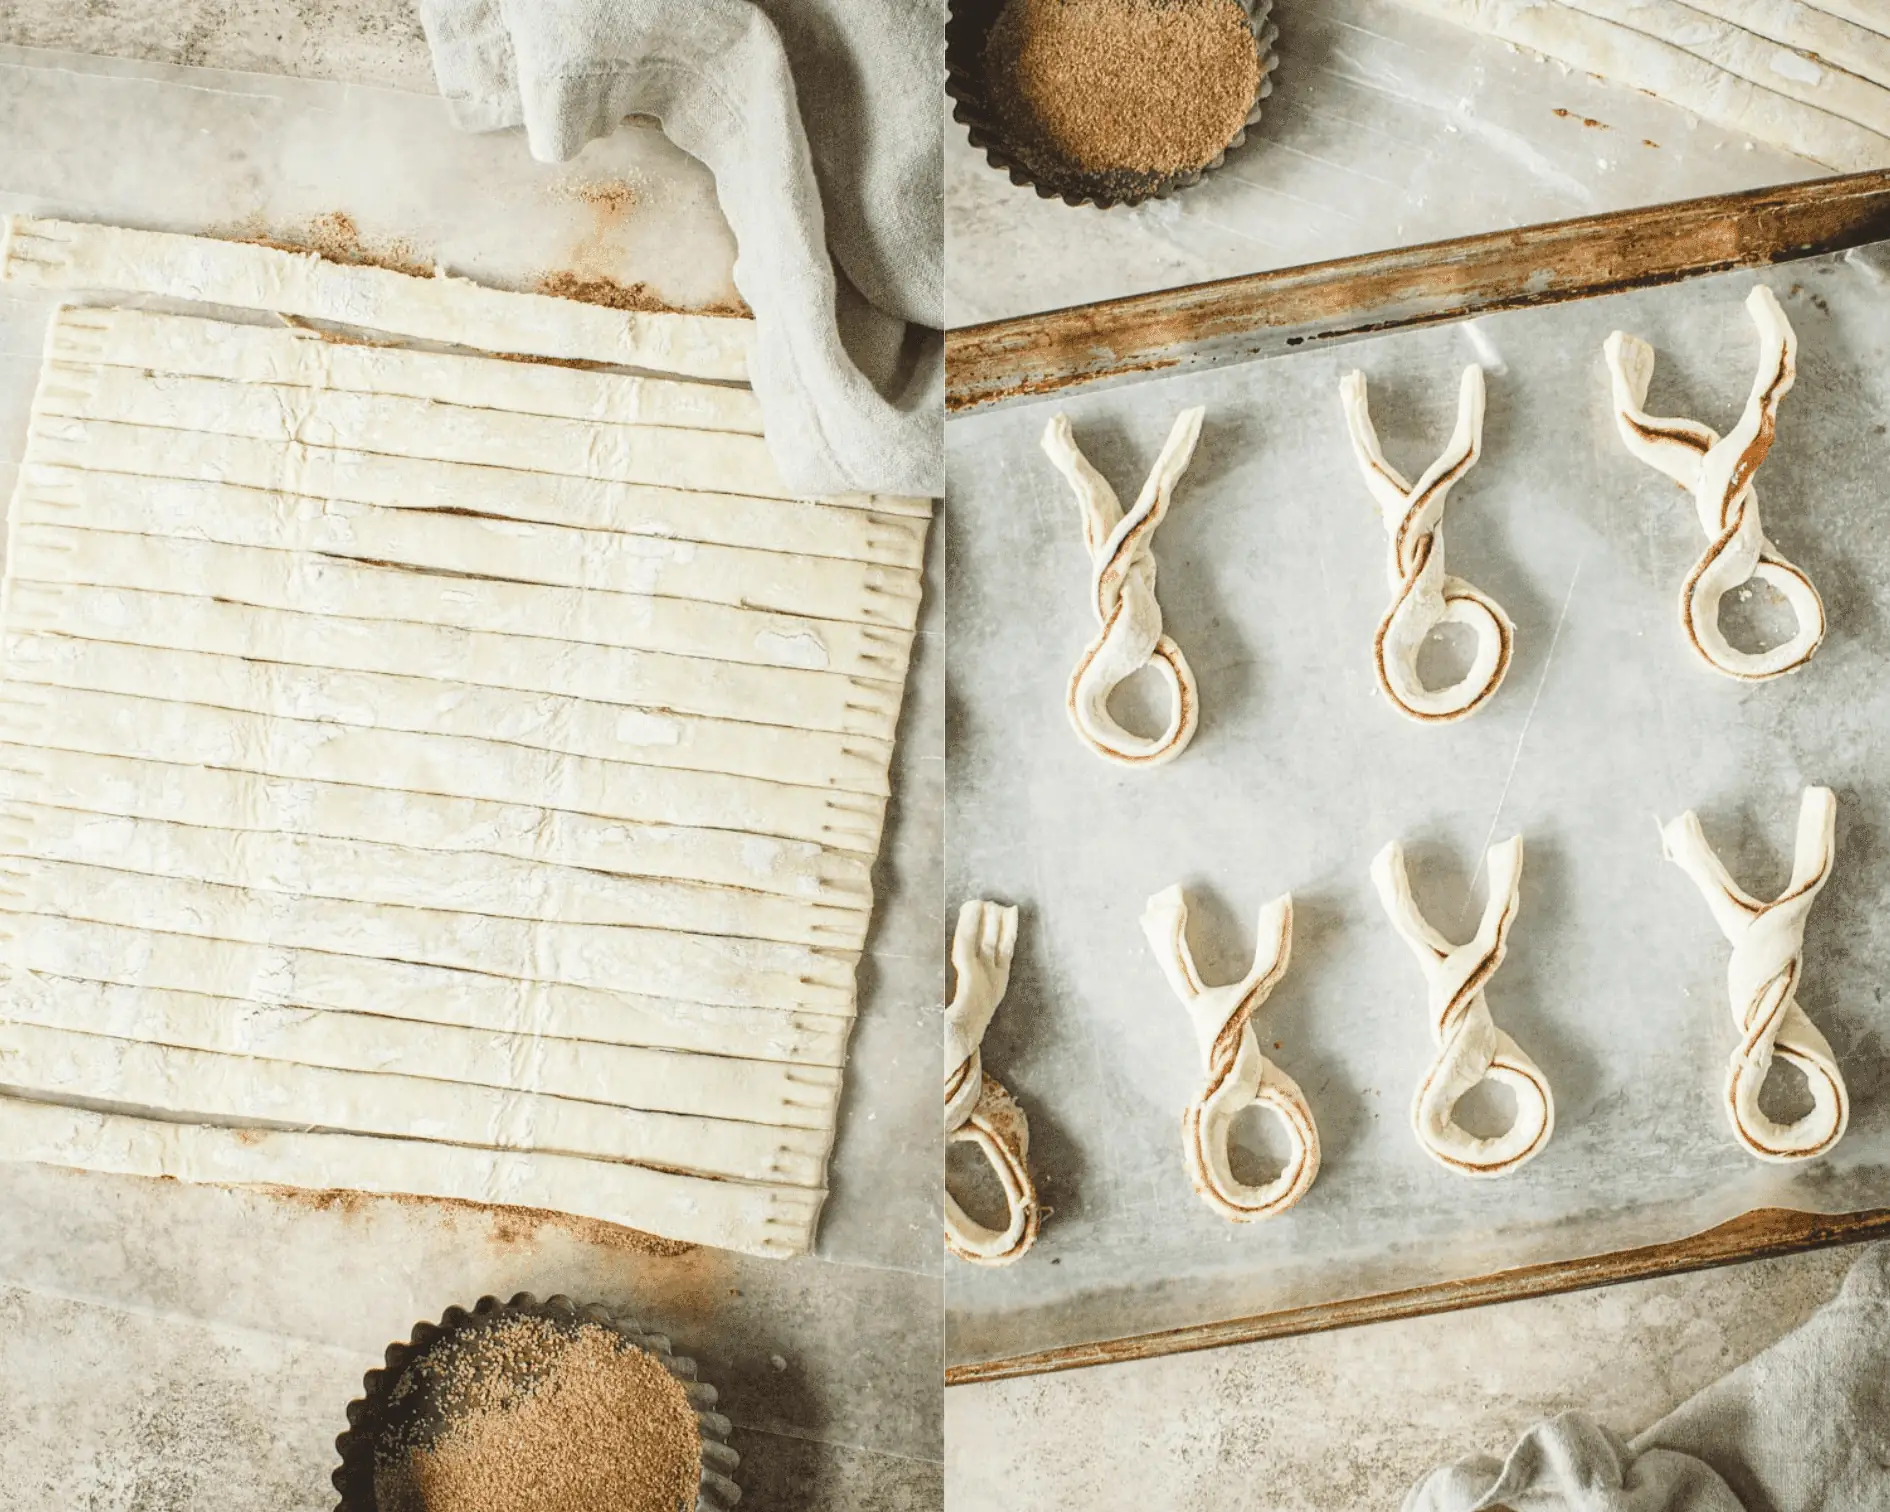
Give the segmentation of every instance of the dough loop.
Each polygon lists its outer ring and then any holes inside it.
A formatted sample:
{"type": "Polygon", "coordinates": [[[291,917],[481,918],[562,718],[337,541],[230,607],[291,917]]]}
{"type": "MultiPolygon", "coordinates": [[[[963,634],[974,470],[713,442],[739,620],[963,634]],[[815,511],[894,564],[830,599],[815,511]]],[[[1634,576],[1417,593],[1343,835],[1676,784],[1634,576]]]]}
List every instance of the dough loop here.
{"type": "Polygon", "coordinates": [[[1753,898],[1736,884],[1706,840],[1695,814],[1689,811],[1662,828],[1665,855],[1683,869],[1700,890],[1733,951],[1727,976],[1733,1016],[1741,1038],[1730,1058],[1724,1102],[1739,1142],[1758,1159],[1784,1163],[1819,1156],[1836,1145],[1848,1123],[1848,1091],[1827,1040],[1802,1010],[1794,995],[1802,975],[1803,936],[1810,907],[1829,875],[1835,857],[1835,797],[1828,788],[1807,787],[1802,796],[1791,881],[1779,898],[1767,904],[1753,898]],[[1813,1103],[1812,1109],[1790,1125],[1776,1124],[1759,1109],[1759,1094],[1775,1058],[1791,1063],[1804,1075],[1813,1103]]]}
{"type": "Polygon", "coordinates": [[[1394,598],[1376,633],[1373,653],[1378,684],[1399,711],[1420,722],[1446,722],[1473,714],[1500,686],[1512,659],[1514,627],[1501,607],[1470,584],[1446,573],[1442,518],[1448,491],[1479,460],[1485,397],[1483,372],[1473,363],[1461,376],[1457,425],[1445,450],[1413,486],[1384,457],[1370,416],[1365,376],[1356,370],[1342,379],[1340,393],[1355,455],[1391,541],[1387,576],[1394,598]],[[1418,655],[1431,631],[1444,624],[1464,625],[1477,639],[1471,666],[1456,684],[1432,691],[1423,684],[1417,669],[1418,655]]]}
{"type": "Polygon", "coordinates": [[[1758,366],[1744,412],[1732,431],[1723,437],[1696,421],[1652,418],[1642,408],[1654,370],[1656,353],[1644,340],[1617,330],[1603,347],[1610,372],[1618,428],[1629,452],[1690,492],[1709,546],[1685,578],[1680,597],[1681,624],[1691,646],[1715,671],[1744,680],[1765,680],[1801,668],[1817,650],[1827,629],[1822,600],[1805,574],[1781,556],[1763,532],[1753,478],[1774,441],[1778,405],[1795,379],[1795,336],[1776,298],[1765,285],[1757,285],[1745,303],[1759,338],[1758,366]],[[1792,609],[1797,628],[1785,642],[1757,654],[1739,650],[1726,639],[1718,623],[1723,595],[1755,578],[1777,591],[1792,609]]]}
{"type": "Polygon", "coordinates": [[[1513,1172],[1545,1147],[1554,1129],[1553,1095],[1544,1074],[1507,1033],[1494,1026],[1484,990],[1505,956],[1508,932],[1516,914],[1523,857],[1523,839],[1518,835],[1488,850],[1489,892],[1477,933],[1466,945],[1453,945],[1434,929],[1419,910],[1412,895],[1401,846],[1394,840],[1373,860],[1372,877],[1390,921],[1417,958],[1426,979],[1428,1015],[1438,1051],[1419,1086],[1412,1108],[1413,1130],[1426,1152],[1448,1168],[1470,1176],[1495,1177],[1513,1172]],[[1515,1120],[1504,1134],[1488,1138],[1474,1136],[1453,1121],[1454,1108],[1465,1094],[1486,1079],[1511,1088],[1516,1100],[1515,1120]]]}
{"type": "Polygon", "coordinates": [[[1192,671],[1178,645],[1165,634],[1156,592],[1157,565],[1152,550],[1153,536],[1168,508],[1174,487],[1191,460],[1205,411],[1196,406],[1179,414],[1135,504],[1125,515],[1112,487],[1079,451],[1066,416],[1055,415],[1043,435],[1042,447],[1073,489],[1082,508],[1085,544],[1091,559],[1091,588],[1099,632],[1082,654],[1065,695],[1068,714],[1080,738],[1102,758],[1129,766],[1157,766],[1177,757],[1193,737],[1198,720],[1198,695],[1192,671]],[[1111,716],[1106,703],[1116,687],[1145,666],[1153,666],[1166,686],[1172,711],[1167,727],[1154,739],[1136,736],[1111,716]]]}
{"type": "Polygon", "coordinates": [[[971,1142],[983,1153],[1005,1194],[1009,1222],[1003,1230],[989,1229],[967,1215],[947,1189],[944,1200],[946,1246],[953,1255],[972,1263],[993,1266],[1009,1264],[1021,1258],[1038,1236],[1040,1212],[1036,1191],[1027,1166],[1028,1122],[1021,1108],[1002,1085],[983,1071],[979,1044],[1007,988],[1017,929],[1018,909],[971,899],[959,911],[951,955],[956,981],[954,996],[944,1012],[947,1073],[944,1086],[945,1130],[948,1142],[971,1142]]]}
{"type": "Polygon", "coordinates": [[[1252,1222],[1275,1216],[1298,1202],[1312,1186],[1320,1165],[1319,1137],[1311,1110],[1298,1084],[1264,1057],[1251,1019],[1287,970],[1291,954],[1292,906],[1290,894],[1266,903],[1259,916],[1255,964],[1241,980],[1213,988],[1202,983],[1186,939],[1187,903],[1177,885],[1150,898],[1141,923],[1159,965],[1190,1016],[1207,1070],[1207,1082],[1183,1115],[1184,1156],[1194,1187],[1209,1206],[1230,1222],[1252,1222]],[[1252,1104],[1267,1108],[1283,1122],[1293,1149],[1278,1177],[1263,1186],[1244,1185],[1231,1172],[1230,1141],[1235,1118],[1252,1104]]]}

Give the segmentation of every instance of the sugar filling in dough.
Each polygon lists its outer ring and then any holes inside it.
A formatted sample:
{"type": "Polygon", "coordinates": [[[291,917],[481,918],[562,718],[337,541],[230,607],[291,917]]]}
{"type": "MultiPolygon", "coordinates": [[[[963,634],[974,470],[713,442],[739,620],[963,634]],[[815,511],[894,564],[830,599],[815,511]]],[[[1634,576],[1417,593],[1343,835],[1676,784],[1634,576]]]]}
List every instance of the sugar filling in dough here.
{"type": "Polygon", "coordinates": [[[1821,644],[1827,627],[1821,598],[1807,576],[1779,553],[1762,530],[1754,478],[1774,442],[1779,404],[1795,380],[1795,335],[1771,289],[1757,284],[1745,303],[1758,337],[1758,359],[1753,383],[1741,418],[1723,438],[1698,421],[1653,418],[1642,409],[1656,364],[1653,348],[1638,337],[1617,330],[1604,344],[1618,429],[1630,453],[1666,475],[1690,493],[1708,545],[1683,582],[1679,603],[1681,626],[1690,646],[1713,670],[1737,679],[1759,682],[1804,667],[1821,644]],[[1796,632],[1776,646],[1754,654],[1733,647],[1719,627],[1723,596],[1755,578],[1780,594],[1796,616],[1796,632]]]}
{"type": "Polygon", "coordinates": [[[1320,1141],[1312,1112],[1298,1084],[1263,1055],[1252,1020],[1288,968],[1291,953],[1292,905],[1290,893],[1263,906],[1256,930],[1256,957],[1251,972],[1236,982],[1210,987],[1201,980],[1187,940],[1187,902],[1179,885],[1150,897],[1141,922],[1155,959],[1190,1016],[1208,1079],[1182,1116],[1184,1161],[1195,1189],[1211,1209],[1231,1223],[1255,1222],[1279,1215],[1303,1198],[1317,1177],[1320,1161],[1320,1141]],[[1236,1118],[1252,1105],[1276,1114],[1286,1131],[1292,1149],[1279,1175],[1262,1186],[1243,1184],[1232,1172],[1230,1144],[1236,1118]]]}
{"type": "Polygon", "coordinates": [[[961,906],[950,952],[956,981],[954,995],[945,1012],[944,1128],[948,1141],[969,1143],[982,1153],[1004,1192],[1008,1219],[1003,1230],[988,1228],[966,1214],[948,1188],[944,1195],[945,1244],[950,1253],[975,1265],[1000,1266],[1015,1263],[1033,1246],[1042,1214],[1028,1164],[1029,1129],[1025,1113],[1001,1083],[983,1070],[980,1045],[1007,987],[1016,938],[1018,909],[971,899],[961,906]]]}
{"type": "Polygon", "coordinates": [[[1043,449],[1074,491],[1083,516],[1084,540],[1091,564],[1090,597],[1099,630],[1077,664],[1066,694],[1066,711],[1080,739],[1102,758],[1124,765],[1151,767],[1171,761],[1188,746],[1199,719],[1198,694],[1190,666],[1178,645],[1166,634],[1157,597],[1153,537],[1171,502],[1173,489],[1190,462],[1205,411],[1196,406],[1179,414],[1134,506],[1124,514],[1115,491],[1078,449],[1068,420],[1059,414],[1050,421],[1042,440],[1043,449]],[[1171,710],[1168,726],[1155,738],[1140,737],[1120,726],[1106,706],[1113,690],[1145,666],[1153,666],[1167,689],[1171,710]]]}
{"type": "Polygon", "coordinates": [[[1444,722],[1466,717],[1482,706],[1500,685],[1511,663],[1514,627],[1501,607],[1467,582],[1446,573],[1442,516],[1449,491],[1479,459],[1485,396],[1483,370],[1472,364],[1462,373],[1456,428],[1444,452],[1413,485],[1385,459],[1370,416],[1365,375],[1354,370],[1341,381],[1341,397],[1354,453],[1389,538],[1388,579],[1394,598],[1374,637],[1373,656],[1378,685],[1399,712],[1420,722],[1444,722]],[[1475,636],[1476,649],[1470,666],[1456,684],[1440,689],[1427,688],[1418,674],[1418,655],[1431,631],[1447,623],[1463,626],[1475,636]]]}
{"type": "Polygon", "coordinates": [[[1488,850],[1488,895],[1477,933],[1465,945],[1452,945],[1423,916],[1412,895],[1402,847],[1394,840],[1373,860],[1372,877],[1388,917],[1418,961],[1426,982],[1428,1016],[1437,1051],[1419,1086],[1412,1105],[1413,1128],[1422,1149],[1446,1168],[1475,1177],[1495,1177],[1512,1173],[1546,1147],[1554,1126],[1553,1098],[1547,1078],[1507,1033],[1494,1025],[1484,991],[1506,953],[1508,932],[1517,912],[1524,846],[1519,835],[1488,850]],[[1476,1137],[1453,1120],[1459,1099],[1486,1078],[1511,1089],[1516,1101],[1515,1118],[1507,1131],[1495,1137],[1476,1137]]]}
{"type": "Polygon", "coordinates": [[[1795,996],[1803,973],[1804,932],[1810,908],[1829,876],[1835,856],[1836,796],[1826,787],[1807,787],[1802,794],[1791,879],[1779,898],[1763,903],[1740,888],[1706,840],[1696,815],[1690,810],[1662,828],[1664,853],[1695,882],[1732,950],[1727,977],[1732,1016],[1739,1039],[1730,1057],[1723,1100],[1737,1140],[1757,1159],[1784,1163],[1813,1158],[1832,1150],[1846,1130],[1849,1108],[1847,1088],[1828,1041],[1802,1009],[1795,996]],[[1783,1060],[1803,1073],[1813,1104],[1798,1120],[1782,1126],[1762,1112],[1759,1095],[1775,1059],[1783,1060]]]}

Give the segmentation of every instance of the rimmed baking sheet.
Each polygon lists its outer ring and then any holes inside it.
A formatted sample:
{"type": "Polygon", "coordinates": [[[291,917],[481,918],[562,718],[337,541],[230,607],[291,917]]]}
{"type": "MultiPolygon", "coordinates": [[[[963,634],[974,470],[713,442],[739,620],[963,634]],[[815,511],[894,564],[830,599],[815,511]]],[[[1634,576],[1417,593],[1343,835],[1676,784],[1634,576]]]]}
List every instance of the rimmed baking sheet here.
{"type": "Polygon", "coordinates": [[[1880,670],[1890,652],[1890,546],[1880,530],[1890,316],[1882,247],[1411,332],[968,415],[948,426],[948,901],[976,894],[1022,905],[1019,958],[984,1054],[1032,1117],[1032,1164],[1053,1213],[1027,1261],[1003,1271],[948,1271],[948,1361],[962,1368],[1677,1239],[1763,1206],[1852,1213],[1890,1200],[1884,971],[1890,784],[1878,755],[1890,710],[1880,670]],[[1649,408],[1729,427],[1753,378],[1754,336],[1740,301],[1760,277],[1778,292],[1799,334],[1799,377],[1758,484],[1767,531],[1823,590],[1832,633],[1806,672],[1770,686],[1739,687],[1692,662],[1675,617],[1676,590],[1705,543],[1685,495],[1626,454],[1615,432],[1600,346],[1617,326],[1644,335],[1661,354],[1649,408]],[[1838,869],[1811,916],[1802,1000],[1840,1054],[1853,1097],[1852,1129],[1834,1156],[1800,1170],[1757,1167],[1733,1143],[1717,1100],[1733,1032],[1723,984],[1727,951],[1690,882],[1662,858],[1655,822],[1693,806],[1739,878],[1764,896],[1785,880],[1801,785],[1829,783],[1840,798],[1838,869]],[[1293,969],[1258,1021],[1268,1052],[1303,1085],[1321,1127],[1326,1161],[1310,1197],[1276,1222],[1230,1227],[1195,1198],[1180,1163],[1179,1116],[1201,1073],[1187,1019],[1148,955],[1137,921],[1147,896],[1178,881],[1194,899],[1196,953],[1210,982],[1245,971],[1259,904],[1290,888],[1298,913],[1293,969]],[[1556,1089],[1558,1132],[1543,1156],[1508,1180],[1472,1184],[1429,1162],[1408,1132],[1407,1103],[1430,1054],[1419,974],[1372,895],[1367,866],[1387,839],[1405,840],[1420,901],[1444,931],[1467,938],[1481,904],[1483,848],[1516,831],[1528,837],[1520,919],[1489,995],[1496,1017],[1540,1063],[1556,1089]],[[1037,446],[1047,418],[1062,408],[1092,460],[1131,497],[1178,409],[1206,404],[1203,440],[1156,544],[1166,625],[1196,667],[1204,712],[1197,741],[1171,768],[1120,773],[1078,746],[1061,709],[1068,671],[1091,633],[1076,504],[1037,446]],[[1368,646],[1386,601],[1384,537],[1349,450],[1336,392],[1342,372],[1363,368],[1387,455],[1414,476],[1443,448],[1464,363],[1483,363],[1491,390],[1482,462],[1450,498],[1449,566],[1504,605],[1517,624],[1516,661],[1498,698],[1462,726],[1419,728],[1394,715],[1374,688],[1368,646]]]}

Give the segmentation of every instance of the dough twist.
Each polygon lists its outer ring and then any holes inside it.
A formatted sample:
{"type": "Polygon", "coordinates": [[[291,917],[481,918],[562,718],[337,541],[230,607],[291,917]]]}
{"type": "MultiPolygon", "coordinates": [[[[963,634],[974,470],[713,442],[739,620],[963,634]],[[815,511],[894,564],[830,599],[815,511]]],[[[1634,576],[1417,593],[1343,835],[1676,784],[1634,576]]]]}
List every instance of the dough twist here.
{"type": "Polygon", "coordinates": [[[1421,722],[1446,722],[1470,715],[1498,689],[1512,660],[1514,627],[1501,607],[1466,581],[1447,575],[1441,522],[1448,492],[1479,459],[1485,398],[1482,368],[1471,364],[1461,375],[1457,424],[1446,449],[1413,486],[1384,457],[1369,412],[1366,378],[1359,371],[1346,374],[1340,391],[1354,453],[1390,538],[1388,577],[1394,598],[1376,633],[1373,653],[1378,684],[1399,711],[1421,722]],[[1474,634],[1477,648],[1470,667],[1456,684],[1436,690],[1426,688],[1417,671],[1418,653],[1432,630],[1443,624],[1462,624],[1474,634]]]}
{"type": "Polygon", "coordinates": [[[1488,850],[1489,891],[1479,928],[1472,940],[1461,946],[1451,944],[1424,918],[1412,896],[1401,845],[1393,841],[1373,860],[1372,878],[1391,922],[1418,959],[1426,979],[1428,1012],[1437,1052],[1418,1089],[1412,1107],[1413,1130],[1426,1152],[1448,1168],[1470,1176],[1493,1177],[1511,1173],[1545,1148],[1554,1128],[1553,1096],[1545,1075],[1507,1033],[1494,1026],[1484,990],[1505,956],[1509,929],[1516,915],[1523,858],[1523,839],[1518,835],[1488,850]],[[1510,1087],[1517,1101],[1514,1121],[1503,1135],[1480,1139],[1453,1121],[1454,1107],[1467,1092],[1487,1078],[1510,1087]]]}
{"type": "Polygon", "coordinates": [[[1018,909],[972,899],[961,906],[950,952],[956,979],[954,996],[945,1011],[946,1077],[944,1086],[945,1130],[948,1142],[971,1142],[982,1152],[1004,1191],[1009,1221],[1003,1230],[990,1229],[969,1218],[947,1189],[944,1200],[946,1246],[951,1253],[971,1263],[993,1266],[1011,1264],[1023,1256],[1036,1239],[1041,1218],[1037,1194],[1027,1166],[1028,1122],[1021,1108],[1002,1085],[982,1070],[980,1042],[1007,988],[1017,929],[1018,909]]]}
{"type": "Polygon", "coordinates": [[[1099,631],[1080,657],[1067,689],[1066,708],[1077,734],[1099,756],[1128,766],[1157,766],[1177,757],[1193,737],[1198,720],[1198,694],[1192,672],[1178,645],[1165,634],[1156,592],[1157,565],[1152,550],[1153,535],[1168,509],[1174,487],[1191,460],[1205,411],[1197,406],[1179,414],[1134,506],[1124,515],[1114,490],[1078,449],[1067,418],[1057,414],[1042,436],[1043,449],[1071,486],[1082,509],[1085,544],[1091,559],[1091,591],[1099,631]],[[1152,739],[1137,736],[1117,723],[1106,706],[1112,690],[1143,667],[1153,665],[1168,688],[1173,713],[1164,732],[1152,739]]]}
{"type": "Polygon", "coordinates": [[[1848,1091],[1827,1040],[1806,1015],[1794,996],[1802,973],[1803,936],[1810,906],[1828,877],[1834,860],[1836,800],[1829,788],[1807,787],[1802,796],[1791,881],[1778,900],[1763,904],[1738,887],[1706,840],[1695,814],[1689,811],[1662,828],[1664,854],[1683,869],[1700,890],[1722,932],[1733,947],[1728,972],[1729,997],[1740,1039],[1730,1058],[1724,1101],[1738,1141],[1755,1157],[1779,1163],[1825,1154],[1841,1139],[1848,1122],[1848,1091]],[[1760,1110],[1758,1096],[1776,1056],[1802,1071],[1814,1103],[1812,1109],[1790,1125],[1777,1125],[1760,1110]]]}
{"type": "Polygon", "coordinates": [[[1207,1082],[1183,1115],[1184,1158],[1194,1187],[1211,1208],[1231,1222],[1252,1222],[1275,1216],[1298,1202],[1312,1186],[1320,1164],[1319,1136],[1310,1108],[1298,1084],[1264,1057],[1251,1020],[1288,968],[1291,948],[1292,906],[1290,894],[1274,899],[1260,910],[1254,966],[1241,981],[1208,988],[1199,977],[1186,937],[1187,903],[1178,885],[1151,897],[1140,922],[1160,967],[1190,1015],[1207,1071],[1207,1082]],[[1262,1187],[1243,1184],[1232,1173],[1229,1146],[1234,1120],[1248,1106],[1257,1104],[1276,1114],[1285,1125],[1293,1150],[1279,1176],[1262,1187]]]}
{"type": "Polygon", "coordinates": [[[1822,600],[1806,575],[1780,555],[1762,530],[1753,477],[1773,444],[1779,403],[1795,379],[1795,336],[1771,289],[1759,284],[1745,302],[1759,341],[1758,367],[1743,415],[1725,438],[1693,420],[1652,418],[1642,410],[1656,361],[1652,347],[1639,338],[1617,330],[1605,342],[1618,429],[1630,453],[1690,491],[1709,545],[1684,580],[1679,604],[1682,627],[1692,648],[1716,671],[1742,680],[1764,680],[1797,670],[1817,651],[1826,631],[1822,600]],[[1723,595],[1755,577],[1777,591],[1793,610],[1797,626],[1791,638],[1763,652],[1748,653],[1731,646],[1718,625],[1723,595]]]}

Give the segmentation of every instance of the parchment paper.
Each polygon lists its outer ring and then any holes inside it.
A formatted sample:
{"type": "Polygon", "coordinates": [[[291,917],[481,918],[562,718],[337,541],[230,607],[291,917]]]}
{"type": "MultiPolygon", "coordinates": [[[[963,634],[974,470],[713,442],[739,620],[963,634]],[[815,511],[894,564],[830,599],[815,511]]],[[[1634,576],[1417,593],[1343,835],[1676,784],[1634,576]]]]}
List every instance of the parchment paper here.
{"type": "MultiPolygon", "coordinates": [[[[1890,963],[1889,730],[1890,536],[1883,527],[1890,375],[1890,295],[1880,248],[1765,272],[1799,333],[1799,374],[1757,484],[1767,532],[1820,586],[1832,630],[1807,671],[1751,688],[1710,674],[1683,645],[1675,608],[1680,582],[1705,545],[1687,495],[1624,452],[1611,417],[1601,343],[1616,326],[1643,334],[1661,354],[1648,408],[1729,428],[1753,379],[1754,337],[1741,303],[1755,276],[1743,273],[1077,396],[1063,403],[1089,456],[1130,500],[1179,408],[1207,405],[1201,445],[1155,541],[1166,624],[1197,670],[1204,716],[1194,745],[1170,768],[1121,773],[1079,746],[1062,712],[1065,680],[1092,631],[1076,503],[1037,446],[1054,404],[1039,401],[950,424],[947,901],[977,894],[1022,905],[1019,958],[984,1057],[1030,1114],[1032,1164],[1052,1213],[1026,1262],[1000,1272],[948,1269],[949,1359],[987,1359],[1681,1237],[1762,1204],[1845,1211],[1890,1201],[1890,1114],[1883,984],[1890,963]],[[1736,1146],[1717,1102],[1734,1033],[1724,985],[1728,950],[1692,883],[1662,858],[1656,823],[1692,806],[1743,884],[1769,897],[1785,882],[1802,785],[1831,784],[1840,798],[1837,870],[1810,917],[1801,1001],[1837,1049],[1854,1102],[1849,1134],[1833,1156],[1798,1170],[1760,1167],[1736,1146]],[[1247,970],[1260,903],[1291,889],[1298,913],[1291,971],[1257,1020],[1264,1047],[1306,1090],[1322,1134],[1325,1162],[1310,1196],[1280,1220],[1236,1228],[1195,1197],[1181,1163],[1179,1116],[1203,1074],[1185,1014],[1150,958],[1137,921],[1148,896],[1177,881],[1191,894],[1197,955],[1211,983],[1247,970]],[[1408,1130],[1408,1103],[1431,1053],[1418,968],[1380,910],[1367,867],[1386,840],[1404,839],[1420,904],[1447,935],[1468,939],[1481,909],[1484,848],[1518,831],[1528,840],[1519,919],[1488,1001],[1554,1085],[1558,1127],[1546,1152],[1510,1179],[1473,1183],[1431,1163],[1408,1130]],[[1497,698],[1463,725],[1422,728],[1394,714],[1373,685],[1369,641],[1387,602],[1384,534],[1350,453],[1336,390],[1342,372],[1362,367],[1387,455],[1414,478],[1447,441],[1461,366],[1482,360],[1490,383],[1483,460],[1451,495],[1445,525],[1450,570],[1497,598],[1518,625],[1514,666],[1497,698]]],[[[1253,1113],[1262,1167],[1278,1168],[1278,1137],[1253,1113]]]]}
{"type": "MultiPolygon", "coordinates": [[[[737,1425],[746,1505],[804,1508],[899,1504],[895,1498],[934,1494],[939,1460],[938,1149],[942,687],[936,591],[929,595],[895,756],[894,786],[827,1203],[814,1260],[774,1263],[714,1251],[652,1256],[591,1225],[436,1203],[185,1187],[0,1162],[0,1397],[21,1413],[0,1443],[0,1508],[90,1505],[248,1509],[331,1507],[332,1442],[363,1373],[416,1322],[487,1292],[560,1291],[632,1312],[698,1360],[737,1425]]],[[[516,135],[472,137],[453,130],[438,99],[393,91],[0,48],[0,209],[186,231],[301,239],[316,216],[347,213],[368,251],[526,289],[548,271],[645,283],[657,298],[683,307],[725,300],[733,249],[707,174],[650,128],[625,128],[554,170],[533,163],[516,135]]],[[[49,305],[0,292],[0,499],[11,495],[49,305]]]]}

